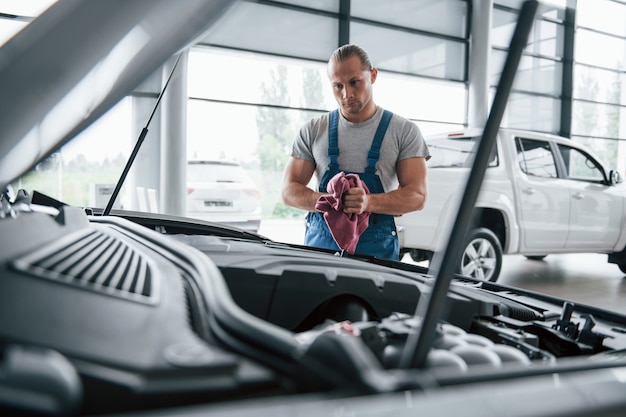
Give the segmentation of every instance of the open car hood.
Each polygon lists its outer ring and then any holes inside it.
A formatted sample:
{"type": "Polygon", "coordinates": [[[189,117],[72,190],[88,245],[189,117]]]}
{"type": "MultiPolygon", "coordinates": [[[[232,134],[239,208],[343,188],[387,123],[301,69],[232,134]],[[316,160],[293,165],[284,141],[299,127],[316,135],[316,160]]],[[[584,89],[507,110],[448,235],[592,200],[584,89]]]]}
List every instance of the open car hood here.
{"type": "Polygon", "coordinates": [[[189,45],[210,27],[234,1],[226,0],[188,0],[180,1],[158,0],[111,0],[94,2],[70,0],[60,0],[13,38],[0,49],[0,116],[0,186],[4,190],[7,184],[28,170],[101,116],[173,55],[189,45]]]}
{"type": "MultiPolygon", "coordinates": [[[[20,192],[12,202],[0,197],[0,415],[99,416],[209,415],[234,416],[300,415],[407,416],[425,415],[486,417],[544,415],[610,416],[626,414],[626,317],[597,308],[458,275],[452,270],[463,227],[455,228],[446,252],[430,268],[279,243],[248,233],[165,215],[131,213],[102,214],[54,201],[39,205],[20,192]]],[[[0,186],[8,183],[87,126],[212,24],[232,2],[200,0],[110,0],[106,1],[61,1],[0,50],[0,186]]],[[[501,83],[478,155],[456,223],[465,224],[481,178],[517,64],[508,58],[501,83]]],[[[521,14],[527,36],[537,2],[528,0],[521,14]]],[[[517,60],[526,41],[514,36],[517,60]]]]}

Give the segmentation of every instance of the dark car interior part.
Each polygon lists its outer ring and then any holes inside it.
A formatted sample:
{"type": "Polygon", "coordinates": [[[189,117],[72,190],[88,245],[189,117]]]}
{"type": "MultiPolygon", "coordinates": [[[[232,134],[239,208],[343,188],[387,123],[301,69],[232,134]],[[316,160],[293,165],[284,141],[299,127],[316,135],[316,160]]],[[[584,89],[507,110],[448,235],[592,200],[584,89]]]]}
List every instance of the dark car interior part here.
{"type": "Polygon", "coordinates": [[[2,372],[0,379],[0,412],[6,410],[7,414],[21,415],[22,410],[31,410],[34,414],[43,415],[75,415],[81,408],[83,396],[83,389],[78,373],[73,365],[65,356],[54,350],[34,345],[0,344],[0,368],[2,372]]]}

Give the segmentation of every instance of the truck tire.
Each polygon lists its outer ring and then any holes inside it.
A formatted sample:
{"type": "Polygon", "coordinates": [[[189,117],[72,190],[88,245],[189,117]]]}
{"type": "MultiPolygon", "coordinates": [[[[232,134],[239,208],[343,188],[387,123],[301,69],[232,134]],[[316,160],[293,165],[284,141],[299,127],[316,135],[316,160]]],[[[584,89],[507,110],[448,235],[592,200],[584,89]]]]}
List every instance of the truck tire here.
{"type": "Polygon", "coordinates": [[[492,231],[486,228],[478,228],[470,231],[466,240],[459,267],[459,274],[483,280],[495,282],[499,275],[502,265],[502,248],[498,239],[492,231]]]}
{"type": "Polygon", "coordinates": [[[409,252],[411,258],[414,262],[429,261],[429,263],[432,259],[433,253],[429,251],[418,249],[410,249],[409,252]]]}

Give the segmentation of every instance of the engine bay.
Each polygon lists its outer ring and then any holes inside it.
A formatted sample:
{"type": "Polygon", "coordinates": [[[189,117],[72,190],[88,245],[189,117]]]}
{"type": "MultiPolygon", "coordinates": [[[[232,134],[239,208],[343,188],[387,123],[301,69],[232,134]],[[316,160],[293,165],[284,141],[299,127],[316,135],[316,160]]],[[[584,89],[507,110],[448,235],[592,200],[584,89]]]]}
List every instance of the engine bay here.
{"type": "Polygon", "coordinates": [[[25,395],[12,397],[8,403],[10,411],[33,410],[32,397],[53,398],[66,415],[125,411],[173,405],[301,393],[342,391],[358,395],[421,388],[420,375],[427,373],[440,385],[469,381],[484,372],[507,374],[556,371],[561,361],[576,358],[620,358],[626,345],[626,323],[607,312],[464,277],[456,277],[448,292],[445,313],[438,325],[424,368],[411,362],[408,339],[421,327],[420,304],[428,296],[433,279],[423,267],[399,263],[395,268],[369,260],[338,256],[293,245],[216,233],[215,229],[191,233],[179,224],[151,220],[150,227],[115,216],[86,215],[82,209],[64,206],[55,213],[24,208],[0,220],[0,235],[15,237],[3,240],[0,314],[6,318],[0,326],[0,343],[5,370],[1,383],[25,395]]]}

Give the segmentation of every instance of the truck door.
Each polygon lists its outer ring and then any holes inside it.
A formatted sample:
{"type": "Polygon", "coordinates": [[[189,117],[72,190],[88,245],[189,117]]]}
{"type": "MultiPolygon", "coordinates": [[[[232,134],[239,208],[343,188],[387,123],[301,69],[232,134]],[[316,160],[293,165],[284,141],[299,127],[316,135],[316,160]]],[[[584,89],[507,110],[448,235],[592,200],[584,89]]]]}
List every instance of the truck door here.
{"type": "Polygon", "coordinates": [[[563,161],[565,174],[570,191],[571,205],[569,231],[565,246],[569,249],[611,250],[615,244],[621,230],[621,224],[623,205],[623,197],[616,192],[616,187],[606,184],[603,170],[598,162],[594,158],[578,149],[568,146],[559,144],[558,148],[563,161]]]}
{"type": "Polygon", "coordinates": [[[561,248],[565,246],[569,226],[570,204],[570,192],[566,181],[559,178],[557,169],[555,156],[549,143],[542,140],[521,138],[517,137],[516,144],[518,171],[516,175],[518,182],[519,207],[522,238],[522,250],[529,251],[540,251],[545,249],[547,253],[553,253],[555,249],[561,248]]]}

